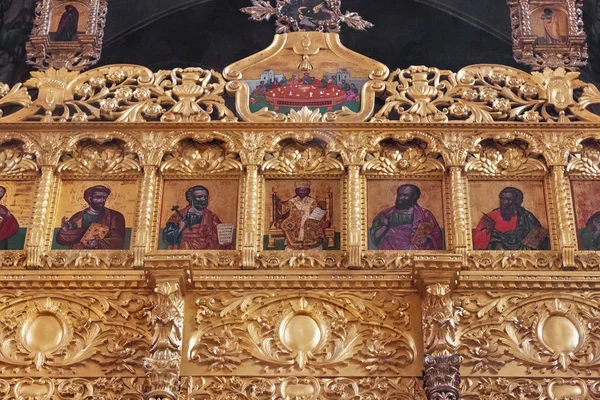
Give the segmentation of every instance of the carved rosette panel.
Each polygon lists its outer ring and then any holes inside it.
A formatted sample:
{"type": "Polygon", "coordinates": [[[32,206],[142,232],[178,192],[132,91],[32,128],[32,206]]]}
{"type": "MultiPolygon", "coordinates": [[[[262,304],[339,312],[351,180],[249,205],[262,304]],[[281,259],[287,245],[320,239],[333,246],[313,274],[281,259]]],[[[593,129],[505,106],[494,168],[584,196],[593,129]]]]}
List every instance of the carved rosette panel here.
{"type": "Polygon", "coordinates": [[[4,178],[13,177],[30,177],[34,176],[38,170],[38,166],[36,162],[36,158],[34,154],[31,154],[25,151],[26,145],[15,140],[13,140],[0,145],[0,177],[4,178]]]}
{"type": "Polygon", "coordinates": [[[415,361],[421,356],[416,341],[418,327],[414,324],[416,309],[413,304],[416,299],[405,294],[386,292],[328,292],[324,291],[288,292],[258,291],[253,293],[225,292],[214,295],[201,295],[195,298],[195,329],[190,333],[185,370],[204,375],[237,373],[260,374],[258,373],[337,375],[354,376],[358,374],[376,375],[418,374],[419,368],[415,361]]]}
{"type": "Polygon", "coordinates": [[[191,139],[179,141],[174,147],[171,153],[165,156],[160,169],[163,174],[189,175],[201,173],[215,174],[219,174],[235,172],[241,172],[243,167],[238,154],[227,150],[227,146],[215,141],[204,143],[199,143],[191,139]]]}
{"type": "Polygon", "coordinates": [[[463,379],[461,387],[461,400],[479,400],[483,398],[495,399],[518,400],[545,400],[566,399],[579,400],[600,399],[600,381],[596,379],[562,378],[514,378],[516,379],[502,378],[481,377],[463,379]]]}
{"type": "Polygon", "coordinates": [[[600,143],[596,140],[590,139],[588,140],[584,140],[581,144],[581,151],[571,155],[567,167],[567,173],[572,176],[585,177],[591,178],[600,177],[600,143]]]}
{"type": "Polygon", "coordinates": [[[393,141],[385,141],[372,150],[368,152],[363,167],[363,171],[368,174],[383,175],[409,174],[412,175],[442,175],[445,171],[445,165],[434,157],[429,155],[429,151],[424,143],[414,141],[403,144],[393,141]]]}
{"type": "Polygon", "coordinates": [[[600,361],[600,339],[597,326],[600,320],[600,313],[598,304],[599,294],[594,292],[561,293],[511,292],[485,292],[487,293],[461,294],[455,300],[455,305],[463,311],[457,335],[459,346],[459,353],[464,357],[462,365],[468,370],[467,374],[532,374],[537,375],[550,373],[561,376],[587,375],[597,372],[600,361]]]}
{"type": "Polygon", "coordinates": [[[56,374],[87,373],[108,375],[125,373],[131,375],[140,374],[143,357],[148,354],[149,344],[149,330],[146,314],[150,306],[146,296],[123,292],[112,295],[89,293],[54,294],[21,292],[17,290],[0,295],[0,340],[2,344],[0,348],[0,369],[4,375],[19,374],[35,375],[52,373],[56,374]]]}
{"type": "Polygon", "coordinates": [[[114,400],[143,400],[143,380],[139,378],[107,377],[97,378],[72,378],[68,379],[46,378],[28,378],[16,378],[0,379],[0,395],[4,399],[47,399],[58,400],[91,399],[114,400]]]}
{"type": "Polygon", "coordinates": [[[345,252],[337,251],[328,251],[325,255],[316,251],[308,251],[295,254],[285,251],[270,251],[258,253],[255,263],[257,269],[315,269],[319,270],[330,269],[346,269],[348,266],[348,259],[345,252]]]}
{"type": "Polygon", "coordinates": [[[270,378],[260,377],[219,377],[189,378],[185,377],[183,382],[185,400],[204,400],[220,398],[264,400],[281,399],[321,399],[326,400],[330,399],[343,400],[368,399],[426,400],[422,387],[422,382],[415,378],[373,377],[356,379],[348,378],[325,378],[303,377],[270,378]]]}
{"type": "Polygon", "coordinates": [[[67,251],[53,251],[42,255],[40,269],[87,269],[91,268],[96,269],[128,269],[132,267],[134,259],[133,253],[129,252],[115,251],[109,251],[105,250],[89,252],[73,251],[65,250],[67,251]]]}

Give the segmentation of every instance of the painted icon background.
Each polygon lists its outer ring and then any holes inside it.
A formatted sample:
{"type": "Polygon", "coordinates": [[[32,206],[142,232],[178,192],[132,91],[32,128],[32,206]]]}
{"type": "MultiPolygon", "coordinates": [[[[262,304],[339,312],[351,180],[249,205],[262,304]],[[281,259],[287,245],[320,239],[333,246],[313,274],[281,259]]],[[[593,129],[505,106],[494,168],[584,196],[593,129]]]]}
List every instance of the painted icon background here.
{"type": "Polygon", "coordinates": [[[471,228],[473,232],[484,213],[486,214],[499,207],[499,193],[506,187],[514,187],[521,190],[524,195],[522,206],[527,210],[533,213],[543,227],[549,229],[546,205],[544,186],[543,181],[469,181],[471,228]]]}
{"type": "Polygon", "coordinates": [[[285,245],[283,241],[277,241],[276,247],[268,247],[268,230],[272,223],[273,215],[273,207],[272,194],[274,188],[280,200],[285,201],[296,196],[294,183],[298,181],[305,181],[307,180],[311,182],[311,191],[310,196],[320,201],[325,201],[329,191],[332,193],[333,209],[332,227],[335,231],[334,246],[330,247],[324,247],[323,250],[340,250],[341,215],[342,211],[340,194],[341,184],[339,180],[314,180],[298,178],[299,179],[289,179],[283,180],[269,179],[265,181],[265,196],[263,249],[268,250],[285,250],[285,245]]]}
{"type": "MultiPolygon", "coordinates": [[[[167,221],[175,212],[170,209],[175,205],[179,205],[180,210],[189,205],[184,196],[186,192],[190,187],[198,185],[206,187],[209,191],[209,203],[207,208],[217,215],[223,224],[232,224],[237,232],[238,195],[239,187],[239,180],[235,179],[222,179],[218,180],[165,180],[163,187],[163,194],[161,202],[160,215],[160,222],[158,240],[158,248],[162,250],[167,249],[167,245],[163,242],[160,234],[165,226],[167,221]]],[[[233,242],[235,246],[235,236],[233,242]]]]}
{"type": "Polygon", "coordinates": [[[418,202],[420,206],[427,209],[432,212],[442,230],[442,234],[445,236],[444,221],[444,207],[442,181],[420,180],[388,180],[370,179],[367,183],[367,234],[369,237],[368,250],[375,250],[377,249],[371,240],[368,229],[372,226],[373,220],[380,212],[395,205],[396,199],[396,195],[398,187],[404,184],[412,184],[418,186],[421,191],[421,196],[418,202]]]}
{"type": "Polygon", "coordinates": [[[600,181],[578,181],[571,181],[574,208],[577,234],[579,241],[581,232],[586,226],[587,222],[592,215],[600,210],[600,196],[597,195],[600,193],[600,181]]]}
{"type": "Polygon", "coordinates": [[[1,181],[0,186],[6,187],[6,193],[0,202],[3,205],[8,208],[9,212],[15,216],[19,225],[19,230],[15,235],[8,239],[8,250],[23,250],[26,237],[27,230],[31,225],[35,204],[36,192],[36,185],[35,181],[1,181]]]}
{"type": "Polygon", "coordinates": [[[103,181],[99,180],[83,181],[67,180],[62,182],[58,200],[58,204],[54,220],[54,231],[53,236],[52,249],[68,249],[68,246],[63,246],[55,242],[56,235],[61,226],[61,219],[65,216],[69,218],[74,214],[85,209],[89,206],[83,197],[84,191],[91,186],[101,185],[108,187],[111,191],[106,202],[105,207],[118,211],[124,215],[126,230],[124,244],[124,249],[130,249],[132,230],[134,224],[138,190],[138,185],[137,181],[103,181]]]}

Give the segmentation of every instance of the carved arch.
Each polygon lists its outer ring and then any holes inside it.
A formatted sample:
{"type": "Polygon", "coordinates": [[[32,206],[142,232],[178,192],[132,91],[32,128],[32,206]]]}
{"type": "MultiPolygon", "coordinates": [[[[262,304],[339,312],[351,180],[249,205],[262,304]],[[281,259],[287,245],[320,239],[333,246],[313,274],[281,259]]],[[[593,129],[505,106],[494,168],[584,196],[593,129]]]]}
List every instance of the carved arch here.
{"type": "Polygon", "coordinates": [[[118,134],[97,135],[83,134],[71,138],[67,142],[65,148],[58,152],[57,169],[58,173],[66,173],[78,175],[119,175],[141,171],[140,158],[136,150],[136,141],[131,140],[127,141],[122,140],[131,137],[118,134]]]}
{"type": "Polygon", "coordinates": [[[510,135],[503,137],[485,138],[476,144],[477,151],[471,152],[468,156],[465,170],[468,174],[492,177],[511,177],[542,176],[546,175],[548,168],[542,156],[536,156],[540,154],[533,150],[531,144],[517,136],[510,135]]]}
{"type": "Polygon", "coordinates": [[[164,152],[160,168],[161,172],[165,174],[191,175],[200,173],[217,174],[235,172],[241,172],[243,168],[239,153],[232,151],[236,146],[231,142],[220,139],[225,138],[230,140],[229,136],[208,134],[204,135],[185,134],[177,136],[170,141],[169,150],[164,152]]]}
{"type": "MultiPolygon", "coordinates": [[[[376,140],[376,144],[368,149],[365,156],[365,162],[363,166],[363,172],[370,174],[380,174],[384,175],[405,174],[415,175],[436,173],[443,174],[445,170],[445,166],[443,162],[438,159],[442,157],[439,151],[432,151],[428,142],[415,137],[411,134],[404,135],[388,135],[388,138],[381,140],[376,140]]],[[[439,149],[434,144],[433,148],[439,149]]]]}
{"type": "MultiPolygon", "coordinates": [[[[26,143],[21,135],[12,138],[8,136],[0,137],[0,177],[11,177],[29,175],[35,175],[38,170],[37,155],[40,151],[34,147],[32,140],[26,143]]],[[[38,147],[36,142],[35,147],[38,147]]]]}
{"type": "Polygon", "coordinates": [[[341,155],[337,152],[336,147],[318,137],[314,137],[310,140],[304,141],[299,141],[293,137],[289,137],[283,140],[278,140],[276,145],[265,151],[261,168],[263,172],[286,175],[299,174],[338,174],[344,172],[344,164],[341,155]]]}

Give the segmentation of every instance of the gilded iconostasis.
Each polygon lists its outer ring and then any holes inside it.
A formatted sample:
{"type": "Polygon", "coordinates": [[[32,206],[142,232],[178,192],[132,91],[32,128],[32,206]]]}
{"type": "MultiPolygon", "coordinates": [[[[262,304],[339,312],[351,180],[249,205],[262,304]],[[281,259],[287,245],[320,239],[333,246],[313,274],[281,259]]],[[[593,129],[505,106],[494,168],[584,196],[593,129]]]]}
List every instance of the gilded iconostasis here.
{"type": "MultiPolygon", "coordinates": [[[[389,3],[325,0],[199,2],[184,9],[176,2],[158,18],[150,0],[135,20],[135,2],[112,5],[104,0],[41,0],[37,5],[25,53],[10,59],[13,64],[26,61],[33,67],[28,78],[0,86],[0,398],[45,400],[356,399],[582,399],[600,399],[600,316],[600,114],[600,90],[579,73],[589,58],[594,66],[593,34],[586,43],[582,1],[542,0],[507,1],[500,12],[486,1],[467,7],[459,0],[441,6],[434,1],[389,3]]],[[[16,21],[11,2],[5,2],[1,21],[16,21]]],[[[0,26],[3,37],[13,28],[0,26]]]]}

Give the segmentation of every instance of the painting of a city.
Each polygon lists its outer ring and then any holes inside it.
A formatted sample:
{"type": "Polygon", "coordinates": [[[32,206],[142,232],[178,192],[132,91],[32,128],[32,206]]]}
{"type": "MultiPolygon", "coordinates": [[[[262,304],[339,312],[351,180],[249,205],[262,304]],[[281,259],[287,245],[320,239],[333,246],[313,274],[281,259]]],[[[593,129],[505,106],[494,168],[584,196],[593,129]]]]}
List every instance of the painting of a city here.
{"type": "Polygon", "coordinates": [[[252,80],[246,80],[250,89],[250,108],[251,112],[257,112],[265,108],[277,112],[288,113],[290,109],[299,109],[306,107],[313,109],[319,109],[322,113],[340,110],[345,107],[356,113],[361,109],[361,90],[367,79],[363,78],[352,78],[347,69],[339,69],[335,72],[322,74],[319,78],[318,74],[306,72],[297,74],[279,74],[274,70],[266,70],[261,73],[260,79],[252,80]]]}

